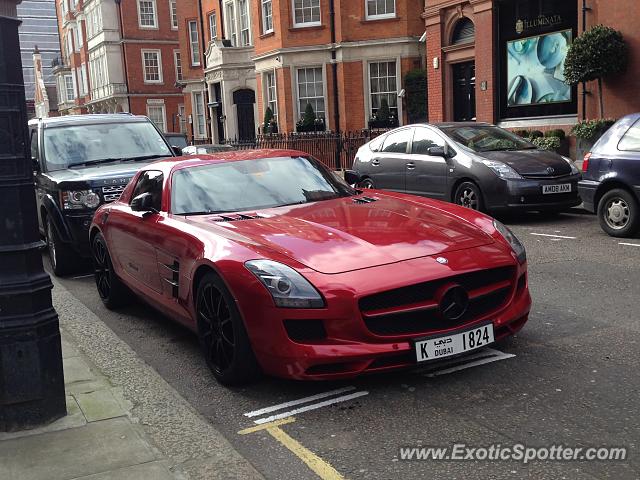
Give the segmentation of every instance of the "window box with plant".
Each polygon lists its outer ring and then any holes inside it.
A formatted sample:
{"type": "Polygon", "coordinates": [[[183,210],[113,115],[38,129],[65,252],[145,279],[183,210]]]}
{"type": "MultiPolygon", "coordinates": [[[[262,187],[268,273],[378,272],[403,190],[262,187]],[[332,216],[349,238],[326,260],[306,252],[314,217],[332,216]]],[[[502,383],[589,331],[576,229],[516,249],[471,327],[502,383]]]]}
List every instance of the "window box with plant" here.
{"type": "Polygon", "coordinates": [[[278,126],[273,112],[271,108],[267,107],[265,111],[264,119],[263,124],[263,134],[274,134],[278,133],[278,126]]]}
{"type": "Polygon", "coordinates": [[[296,131],[300,133],[309,132],[317,132],[326,130],[326,124],[324,118],[320,118],[316,116],[315,112],[311,104],[307,103],[304,113],[301,119],[297,122],[296,127],[296,131]]]}
{"type": "Polygon", "coordinates": [[[368,124],[370,129],[383,128],[395,128],[399,126],[398,118],[392,113],[389,107],[388,101],[384,98],[380,102],[380,107],[370,118],[368,124]]]}

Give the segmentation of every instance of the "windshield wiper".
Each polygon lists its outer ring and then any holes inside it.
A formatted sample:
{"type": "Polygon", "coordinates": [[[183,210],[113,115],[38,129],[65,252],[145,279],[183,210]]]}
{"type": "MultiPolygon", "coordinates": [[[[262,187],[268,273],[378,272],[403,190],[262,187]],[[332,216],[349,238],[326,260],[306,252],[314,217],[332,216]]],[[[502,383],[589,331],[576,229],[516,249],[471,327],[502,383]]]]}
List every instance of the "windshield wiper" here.
{"type": "Polygon", "coordinates": [[[140,156],[123,158],[121,159],[123,162],[130,161],[137,161],[148,160],[153,159],[166,158],[170,157],[170,155],[166,155],[154,154],[156,155],[152,155],[140,156]]]}
{"type": "Polygon", "coordinates": [[[122,158],[107,158],[105,159],[99,159],[82,162],[72,164],[67,168],[72,168],[82,166],[88,166],[100,164],[107,163],[119,162],[122,161],[122,158]]]}

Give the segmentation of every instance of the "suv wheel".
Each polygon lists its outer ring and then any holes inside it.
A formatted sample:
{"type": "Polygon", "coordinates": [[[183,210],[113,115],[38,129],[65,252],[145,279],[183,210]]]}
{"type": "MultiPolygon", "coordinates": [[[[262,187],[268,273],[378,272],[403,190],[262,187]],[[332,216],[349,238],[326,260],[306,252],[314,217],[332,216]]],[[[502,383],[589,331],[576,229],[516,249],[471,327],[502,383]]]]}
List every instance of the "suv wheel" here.
{"type": "Polygon", "coordinates": [[[50,218],[48,218],[46,224],[46,240],[50,263],[53,273],[57,276],[66,275],[72,273],[74,266],[74,254],[70,247],[62,242],[50,218]]]}
{"type": "Polygon", "coordinates": [[[627,191],[622,189],[613,189],[606,193],[601,199],[598,205],[598,215],[601,227],[608,235],[616,237],[628,237],[633,235],[640,227],[640,207],[635,197],[627,191]]]}

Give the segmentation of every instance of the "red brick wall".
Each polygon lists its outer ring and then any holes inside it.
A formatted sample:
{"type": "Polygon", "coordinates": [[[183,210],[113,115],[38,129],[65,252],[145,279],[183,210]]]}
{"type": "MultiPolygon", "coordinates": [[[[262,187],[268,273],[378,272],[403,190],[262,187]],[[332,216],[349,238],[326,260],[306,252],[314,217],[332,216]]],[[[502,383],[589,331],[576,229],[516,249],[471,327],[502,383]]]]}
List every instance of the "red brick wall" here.
{"type": "Polygon", "coordinates": [[[426,25],[426,62],[428,90],[428,119],[432,122],[440,122],[444,120],[444,102],[443,79],[443,72],[444,66],[441,52],[442,44],[440,24],[426,25]],[[439,68],[435,69],[433,65],[434,58],[438,58],[439,68]]]}
{"type": "Polygon", "coordinates": [[[342,93],[344,101],[340,102],[341,129],[347,131],[361,129],[366,123],[365,113],[364,94],[365,88],[363,74],[363,65],[361,61],[342,63],[338,65],[338,76],[339,88],[342,93]]]}

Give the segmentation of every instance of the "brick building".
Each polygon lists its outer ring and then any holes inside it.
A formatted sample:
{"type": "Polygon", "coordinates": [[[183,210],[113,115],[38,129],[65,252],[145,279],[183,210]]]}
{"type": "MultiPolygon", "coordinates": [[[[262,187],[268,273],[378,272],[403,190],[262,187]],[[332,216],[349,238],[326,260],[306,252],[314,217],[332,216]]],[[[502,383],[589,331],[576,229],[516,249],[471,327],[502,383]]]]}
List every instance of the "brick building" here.
{"type": "Polygon", "coordinates": [[[54,72],[57,76],[59,109],[61,114],[129,112],[148,116],[164,131],[179,131],[184,125],[180,116],[183,95],[176,85],[180,72],[180,59],[178,39],[177,0],[57,0],[57,15],[63,56],[56,64],[54,72]]]}
{"type": "Polygon", "coordinates": [[[442,121],[475,119],[495,123],[508,128],[568,129],[580,119],[598,117],[598,97],[595,83],[571,88],[563,82],[564,59],[571,41],[586,28],[599,24],[607,25],[621,31],[630,48],[630,64],[626,74],[605,81],[604,97],[607,116],[617,118],[630,112],[640,110],[637,79],[640,75],[640,33],[636,26],[640,5],[636,0],[456,0],[426,0],[425,11],[428,91],[430,121],[442,121]]]}
{"type": "Polygon", "coordinates": [[[260,130],[267,105],[273,110],[280,132],[293,132],[307,105],[311,105],[319,122],[328,130],[352,130],[366,128],[385,98],[391,112],[401,124],[407,121],[403,97],[403,79],[407,72],[423,65],[424,49],[419,40],[425,29],[420,15],[424,8],[423,0],[180,0],[178,14],[183,76],[182,85],[189,133],[198,141],[211,140],[217,142],[230,138],[251,138],[260,130]]]}

